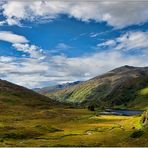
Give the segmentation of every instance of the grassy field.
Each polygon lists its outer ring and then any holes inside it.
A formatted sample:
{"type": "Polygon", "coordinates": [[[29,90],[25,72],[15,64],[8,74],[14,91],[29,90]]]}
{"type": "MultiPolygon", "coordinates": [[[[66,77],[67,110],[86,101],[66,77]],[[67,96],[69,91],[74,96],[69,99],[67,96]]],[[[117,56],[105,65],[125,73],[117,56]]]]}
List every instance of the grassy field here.
{"type": "Polygon", "coordinates": [[[45,109],[40,109],[36,108],[32,109],[28,107],[22,107],[18,106],[11,108],[7,109],[7,111],[2,109],[0,113],[0,146],[148,146],[148,134],[146,129],[143,130],[140,123],[140,116],[122,116],[104,115],[100,115],[95,112],[91,112],[86,109],[53,108],[45,109]]]}

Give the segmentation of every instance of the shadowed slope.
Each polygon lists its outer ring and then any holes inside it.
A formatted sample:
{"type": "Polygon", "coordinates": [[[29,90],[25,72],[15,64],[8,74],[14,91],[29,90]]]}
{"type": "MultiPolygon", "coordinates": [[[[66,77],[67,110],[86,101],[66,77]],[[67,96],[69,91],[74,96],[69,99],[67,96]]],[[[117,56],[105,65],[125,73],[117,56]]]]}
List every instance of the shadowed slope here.
{"type": "Polygon", "coordinates": [[[35,92],[31,90],[21,86],[17,85],[14,84],[4,80],[0,80],[0,105],[2,106],[6,106],[6,107],[10,106],[14,105],[13,106],[17,105],[22,106],[20,105],[31,106],[49,106],[54,105],[57,103],[49,98],[35,92]]]}

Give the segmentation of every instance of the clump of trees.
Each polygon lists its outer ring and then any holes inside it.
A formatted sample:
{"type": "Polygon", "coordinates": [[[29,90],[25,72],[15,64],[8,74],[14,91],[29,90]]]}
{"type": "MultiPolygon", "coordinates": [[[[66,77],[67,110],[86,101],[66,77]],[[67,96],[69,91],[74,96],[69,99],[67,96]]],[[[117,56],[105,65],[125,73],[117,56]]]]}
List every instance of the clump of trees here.
{"type": "Polygon", "coordinates": [[[89,105],[88,108],[88,110],[93,111],[95,111],[95,109],[94,105],[89,105]]]}

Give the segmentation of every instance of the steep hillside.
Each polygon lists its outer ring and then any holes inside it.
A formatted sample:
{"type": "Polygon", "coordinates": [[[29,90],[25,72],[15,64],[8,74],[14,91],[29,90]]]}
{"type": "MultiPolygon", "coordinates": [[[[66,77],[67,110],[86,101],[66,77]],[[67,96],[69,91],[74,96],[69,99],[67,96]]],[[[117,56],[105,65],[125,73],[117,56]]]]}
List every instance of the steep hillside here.
{"type": "Polygon", "coordinates": [[[68,89],[65,89],[61,91],[57,91],[56,93],[48,94],[46,95],[63,102],[67,102],[77,104],[85,104],[83,105],[93,104],[102,107],[111,107],[116,106],[134,108],[139,108],[143,109],[147,108],[148,104],[148,94],[146,90],[147,90],[148,86],[148,67],[137,67],[127,66],[128,65],[121,67],[108,72],[100,76],[98,76],[85,82],[79,84],[68,89]],[[146,93],[141,93],[144,91],[146,93]]]}
{"type": "Polygon", "coordinates": [[[50,106],[56,104],[56,102],[44,96],[33,91],[18,85],[16,85],[4,80],[0,80],[0,105],[1,107],[5,107],[7,108],[13,106],[31,106],[35,107],[38,106],[38,107],[45,106],[50,106]]]}
{"type": "Polygon", "coordinates": [[[68,88],[72,86],[74,86],[82,82],[80,81],[74,81],[76,82],[69,83],[57,84],[59,85],[45,87],[41,88],[37,88],[33,90],[41,94],[53,93],[54,92],[68,88]]]}

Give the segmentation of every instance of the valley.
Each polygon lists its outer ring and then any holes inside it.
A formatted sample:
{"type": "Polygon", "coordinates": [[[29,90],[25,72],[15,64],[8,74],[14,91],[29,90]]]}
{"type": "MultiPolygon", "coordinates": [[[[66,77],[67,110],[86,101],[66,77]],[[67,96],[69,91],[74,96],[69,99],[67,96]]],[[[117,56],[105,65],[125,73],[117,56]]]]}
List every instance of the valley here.
{"type": "Polygon", "coordinates": [[[47,0],[0,0],[0,147],[23,147],[58,147],[138,147],[148,147],[148,0],[47,0]]]}
{"type": "Polygon", "coordinates": [[[138,71],[138,75],[135,82],[133,75],[137,74],[137,69],[131,72],[131,67],[124,67],[122,73],[123,76],[123,71],[130,71],[131,79],[134,79],[134,83],[127,82],[130,86],[132,91],[131,95],[127,94],[129,87],[125,87],[125,79],[121,78],[120,81],[120,89],[112,87],[114,91],[109,95],[107,103],[109,105],[105,107],[106,98],[94,99],[98,96],[103,96],[110,90],[105,87],[98,89],[98,85],[100,85],[100,79],[96,78],[80,83],[73,85],[69,87],[67,86],[50,95],[40,94],[34,91],[18,85],[9,82],[4,80],[0,80],[0,146],[3,147],[50,147],[70,147],[74,146],[78,147],[87,146],[92,146],[96,147],[101,146],[121,146],[130,147],[137,146],[135,147],[148,146],[148,115],[146,111],[148,105],[147,94],[147,70],[138,71]],[[86,103],[72,103],[54,98],[53,96],[61,93],[67,95],[67,92],[73,90],[73,93],[66,99],[73,99],[76,93],[80,97],[80,90],[87,87],[89,85],[91,99],[87,100],[87,92],[84,91],[81,95],[85,99],[86,103]],[[127,100],[128,96],[135,97],[135,99],[127,100]],[[120,98],[111,97],[114,93],[120,98]],[[97,89],[93,91],[95,85],[97,85],[97,89]],[[128,95],[122,96],[123,92],[128,95]],[[125,100],[123,100],[125,96],[125,100]]]}
{"type": "Polygon", "coordinates": [[[39,147],[56,146],[56,147],[61,146],[118,146],[148,146],[148,142],[147,139],[148,135],[147,128],[143,128],[141,122],[141,116],[130,116],[108,115],[101,115],[97,112],[92,112],[85,109],[76,109],[56,107],[51,107],[47,109],[42,109],[23,107],[25,108],[19,107],[14,108],[6,111],[1,112],[0,117],[0,146],[35,146],[39,147]],[[142,133],[136,137],[132,138],[132,134],[137,132],[142,133]]]}

